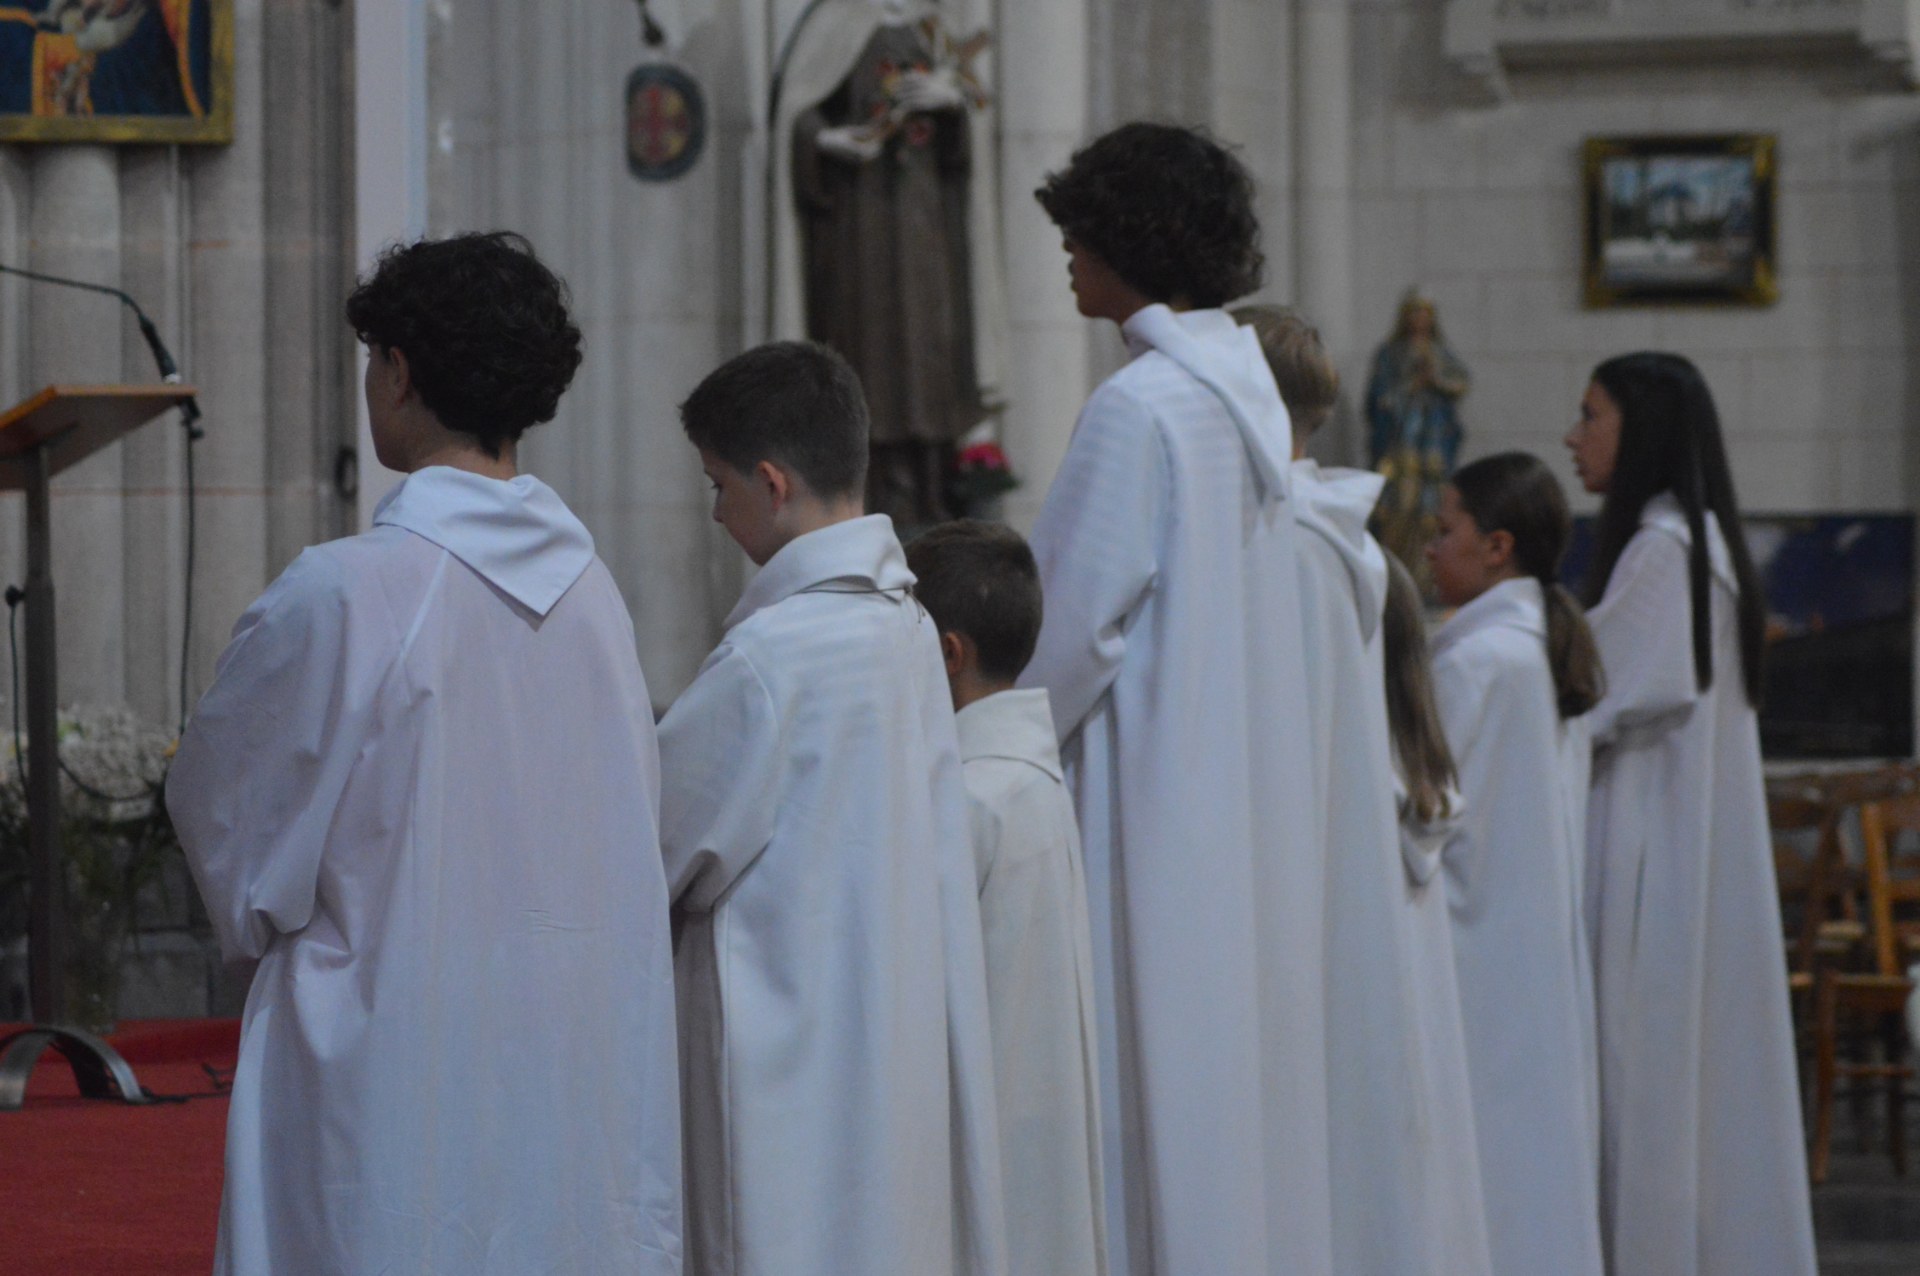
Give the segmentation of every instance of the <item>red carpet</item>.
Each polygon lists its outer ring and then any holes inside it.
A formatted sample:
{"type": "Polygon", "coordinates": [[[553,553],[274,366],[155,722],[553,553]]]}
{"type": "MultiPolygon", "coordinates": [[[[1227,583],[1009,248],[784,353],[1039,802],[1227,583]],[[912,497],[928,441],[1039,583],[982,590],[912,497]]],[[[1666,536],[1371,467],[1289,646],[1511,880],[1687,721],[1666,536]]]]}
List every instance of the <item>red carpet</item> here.
{"type": "MultiPolygon", "coordinates": [[[[205,1276],[214,1256],[227,1104],[202,1064],[230,1077],[238,1045],[238,1020],[127,1022],[111,1040],[133,1067],[143,1088],[156,1094],[197,1096],[185,1102],[136,1107],[79,1098],[66,1062],[51,1050],[42,1056],[21,1110],[0,1113],[0,1271],[12,1276],[71,1276],[96,1273],[118,1276],[205,1276]]],[[[20,1025],[0,1025],[1,1038],[20,1025]]]]}

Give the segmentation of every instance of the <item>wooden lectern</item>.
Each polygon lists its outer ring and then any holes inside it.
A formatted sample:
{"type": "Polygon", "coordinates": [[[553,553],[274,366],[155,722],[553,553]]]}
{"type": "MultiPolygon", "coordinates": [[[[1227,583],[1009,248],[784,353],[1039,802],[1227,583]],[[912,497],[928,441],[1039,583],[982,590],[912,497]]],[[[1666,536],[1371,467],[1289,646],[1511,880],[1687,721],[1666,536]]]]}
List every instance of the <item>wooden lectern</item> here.
{"type": "MultiPolygon", "coordinates": [[[[67,961],[64,863],[59,836],[60,806],[57,730],[58,692],[51,551],[50,478],[195,395],[192,386],[164,384],[132,386],[50,386],[0,416],[0,491],[23,490],[27,495],[26,688],[28,726],[27,791],[30,849],[29,963],[32,1012],[39,1028],[21,1036],[54,1037],[80,1076],[84,1065],[76,1052],[102,1050],[109,1056],[87,1062],[90,1071],[104,1068],[115,1077],[123,1099],[138,1102],[144,1098],[126,1065],[103,1042],[60,1028],[66,1015],[63,975],[67,961]]],[[[41,1053],[36,1049],[7,1052],[12,1059],[41,1053]]]]}

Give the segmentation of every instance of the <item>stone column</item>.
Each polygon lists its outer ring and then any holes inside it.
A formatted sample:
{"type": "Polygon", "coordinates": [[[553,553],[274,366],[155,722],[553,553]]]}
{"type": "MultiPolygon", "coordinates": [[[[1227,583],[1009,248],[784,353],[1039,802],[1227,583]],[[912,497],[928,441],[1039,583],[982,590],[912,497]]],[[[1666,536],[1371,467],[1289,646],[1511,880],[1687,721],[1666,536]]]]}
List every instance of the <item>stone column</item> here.
{"type": "MultiPolygon", "coordinates": [[[[354,171],[353,261],[364,270],[383,245],[419,237],[428,227],[428,30],[426,0],[385,0],[353,6],[354,171]]],[[[377,463],[361,403],[358,412],[359,525],[369,526],[374,507],[399,478],[377,463]]],[[[489,67],[501,95],[512,96],[527,75],[527,67],[510,59],[489,67]]],[[[550,11],[555,18],[568,10],[561,6],[550,11]]]]}
{"type": "MultiPolygon", "coordinates": [[[[126,632],[121,484],[122,446],[116,443],[55,479],[52,513],[61,704],[109,704],[121,702],[125,691],[126,632]]],[[[116,150],[102,146],[44,148],[33,155],[29,258],[31,269],[112,286],[120,280],[121,204],[116,150]]],[[[114,383],[122,380],[121,337],[132,327],[112,298],[36,283],[29,302],[28,393],[52,383],[114,383]]]]}
{"type": "MultiPolygon", "coordinates": [[[[29,283],[9,278],[0,282],[0,408],[10,407],[32,392],[28,387],[29,283]]],[[[27,265],[31,195],[31,166],[27,149],[0,145],[0,260],[12,265],[27,265]]],[[[0,573],[5,583],[20,584],[25,572],[24,529],[24,503],[19,493],[0,493],[0,573]]],[[[11,683],[0,687],[0,703],[11,709],[11,683]]]]}
{"type": "MultiPolygon", "coordinates": [[[[1351,401],[1357,364],[1354,327],[1351,222],[1351,33],[1348,0],[1295,0],[1295,195],[1294,274],[1296,303],[1319,328],[1330,352],[1341,365],[1351,401]]],[[[1331,437],[1321,442],[1315,452],[1337,460],[1351,457],[1352,440],[1331,437]]]]}
{"type": "Polygon", "coordinates": [[[237,0],[235,7],[235,133],[231,147],[193,149],[183,154],[189,180],[187,287],[191,301],[188,326],[189,372],[199,387],[207,438],[197,446],[197,558],[189,699],[198,699],[234,621],[260,591],[269,576],[267,497],[269,413],[288,405],[270,403],[266,391],[266,214],[267,85],[263,70],[263,0],[237,0]]]}
{"type": "Polygon", "coordinates": [[[1266,262],[1262,298],[1291,299],[1294,295],[1293,237],[1295,233],[1293,117],[1296,86],[1290,71],[1293,60],[1293,0],[1213,0],[1213,125],[1219,140],[1233,148],[1254,176],[1266,262]]]}
{"type": "Polygon", "coordinates": [[[343,134],[341,102],[345,16],[337,7],[300,0],[269,0],[264,15],[265,79],[275,87],[266,101],[265,188],[265,389],[272,408],[262,425],[267,435],[268,569],[276,573],[305,546],[348,531],[345,509],[333,491],[333,465],[355,411],[349,398],[351,337],[341,311],[350,276],[344,246],[352,153],[343,134]]]}
{"type": "MultiPolygon", "coordinates": [[[[127,437],[122,445],[123,541],[126,566],[125,605],[129,638],[124,656],[127,705],[152,725],[171,727],[179,720],[179,670],[184,568],[183,433],[176,413],[169,413],[127,437]]],[[[121,152],[121,285],[146,308],[190,383],[199,375],[185,320],[185,252],[186,192],[179,148],[142,148],[121,152]]],[[[159,377],[150,352],[136,334],[128,333],[123,352],[123,379],[132,383],[151,383],[159,377]]]]}
{"type": "Polygon", "coordinates": [[[996,29],[1001,109],[1002,216],[1008,279],[1009,335],[1006,386],[1008,405],[1003,434],[1010,460],[1025,484],[1006,498],[1007,518],[1023,531],[1031,528],[1090,387],[1090,322],[1078,315],[1069,285],[1060,234],[1032,198],[1047,173],[1064,165],[1076,147],[1087,140],[1089,84],[1087,0],[1051,0],[1043,4],[1002,0],[996,29]]]}

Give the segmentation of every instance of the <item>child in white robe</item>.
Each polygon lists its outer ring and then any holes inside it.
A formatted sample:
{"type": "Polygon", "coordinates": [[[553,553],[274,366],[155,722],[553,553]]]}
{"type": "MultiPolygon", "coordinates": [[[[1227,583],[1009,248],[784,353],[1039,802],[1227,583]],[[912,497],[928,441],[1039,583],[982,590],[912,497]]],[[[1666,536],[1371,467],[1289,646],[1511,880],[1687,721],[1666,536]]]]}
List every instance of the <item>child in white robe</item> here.
{"type": "Polygon", "coordinates": [[[1524,453],[1503,453],[1478,460],[1455,472],[1426,553],[1439,602],[1456,610],[1434,638],[1434,676],[1440,710],[1459,770],[1466,806],[1464,828],[1444,853],[1495,1275],[1601,1276],[1592,980],[1580,901],[1589,741],[1584,715],[1598,701],[1602,680],[1597,651],[1579,606],[1557,581],[1572,526],[1559,484],[1541,461],[1524,453]]]}
{"type": "Polygon", "coordinates": [[[1312,1276],[1332,1269],[1327,1159],[1321,856],[1309,819],[1315,762],[1300,723],[1307,710],[1287,414],[1255,339],[1219,307],[1259,285],[1258,229],[1247,171],[1216,143],[1182,128],[1134,123],[1090,143],[1038,195],[1065,237],[1070,277],[1082,314],[1118,324],[1133,358],[1088,399],[1032,534],[1047,606],[1041,637],[1021,685],[1048,689],[1085,848],[1102,1076],[1102,1139],[1110,1269],[1121,1276],[1282,1271],[1312,1276]]]}
{"type": "Polygon", "coordinates": [[[407,476],[379,506],[369,532],[305,550],[242,618],[181,741],[166,800],[226,957],[258,963],[247,1001],[229,1119],[216,1271],[224,1274],[450,1272],[512,1276],[554,1272],[670,1276],[681,1271],[679,1113],[668,917],[657,840],[658,768],[654,722],[626,607],[588,532],[547,485],[515,470],[517,437],[550,418],[581,357],[563,286],[515,235],[469,235],[391,249],[346,304],[348,317],[369,350],[364,392],[378,458],[407,476]]]}
{"type": "Polygon", "coordinates": [[[714,516],[760,568],[727,621],[726,636],[661,724],[663,855],[682,928],[676,946],[685,1101],[689,1268],[695,1272],[832,1276],[1005,1272],[999,1153],[979,910],[954,722],[935,626],[912,596],[913,577],[887,517],[862,515],[868,424],[858,379],[843,359],[820,345],[778,342],[744,353],[708,376],[681,407],[683,424],[715,489],[714,516]]]}
{"type": "Polygon", "coordinates": [[[1490,1270],[1459,1005],[1451,983],[1435,991],[1433,974],[1453,961],[1444,891],[1408,878],[1402,856],[1380,630],[1388,583],[1386,556],[1365,527],[1384,483],[1374,472],[1322,468],[1304,457],[1306,444],[1338,400],[1338,374],[1315,329],[1291,311],[1256,305],[1234,311],[1235,318],[1255,331],[1295,427],[1292,477],[1302,530],[1298,565],[1308,667],[1313,671],[1306,724],[1319,765],[1314,815],[1318,839],[1326,848],[1327,1067],[1335,1271],[1472,1275],[1490,1270]]]}
{"type": "Polygon", "coordinates": [[[1596,369],[1567,442],[1586,490],[1604,495],[1588,586],[1589,618],[1606,670],[1606,691],[1591,715],[1594,754],[1587,851],[1587,923],[1593,948],[1601,1069],[1603,1238],[1610,1272],[1708,1276],[1809,1276],[1816,1268],[1795,1053],[1757,729],[1766,604],[1745,543],[1713,398],[1696,367],[1677,354],[1641,353],[1611,358],[1596,369]]]}
{"type": "Polygon", "coordinates": [[[1077,825],[1063,775],[1046,690],[1014,688],[1029,660],[1041,625],[1042,601],[1037,567],[1025,540],[1004,525],[964,519],[930,528],[906,548],[917,596],[937,626],[954,706],[978,883],[994,1053],[1011,1271],[1032,1276],[1103,1276],[1106,1270],[1097,1113],[1097,1063],[1087,902],[1077,825]]]}

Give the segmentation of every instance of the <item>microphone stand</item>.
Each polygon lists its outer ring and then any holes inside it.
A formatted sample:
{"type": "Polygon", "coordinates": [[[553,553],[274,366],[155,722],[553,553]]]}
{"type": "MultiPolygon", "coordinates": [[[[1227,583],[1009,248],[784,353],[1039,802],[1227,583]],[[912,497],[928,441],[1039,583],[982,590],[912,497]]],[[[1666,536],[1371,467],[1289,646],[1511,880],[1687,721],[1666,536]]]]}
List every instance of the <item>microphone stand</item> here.
{"type": "MultiPolygon", "coordinates": [[[[123,290],[105,285],[28,270],[0,263],[0,273],[38,282],[106,295],[119,301],[133,313],[143,338],[153,357],[163,382],[177,385],[182,379],[176,363],[159,335],[156,325],[132,296],[123,290]]],[[[180,404],[180,424],[185,428],[189,443],[204,438],[204,429],[197,424],[202,415],[196,399],[190,397],[180,404]]]]}

